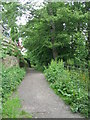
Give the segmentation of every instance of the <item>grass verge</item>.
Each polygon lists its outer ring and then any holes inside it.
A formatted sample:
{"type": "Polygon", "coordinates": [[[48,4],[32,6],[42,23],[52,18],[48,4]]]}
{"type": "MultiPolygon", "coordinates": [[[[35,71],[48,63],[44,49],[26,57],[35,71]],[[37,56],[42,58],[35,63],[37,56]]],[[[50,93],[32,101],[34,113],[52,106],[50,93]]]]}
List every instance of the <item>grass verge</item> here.
{"type": "Polygon", "coordinates": [[[28,113],[23,110],[21,110],[21,106],[22,108],[21,103],[19,97],[14,97],[16,98],[11,98],[6,101],[3,105],[2,116],[2,118],[32,118],[32,116],[28,113]]]}

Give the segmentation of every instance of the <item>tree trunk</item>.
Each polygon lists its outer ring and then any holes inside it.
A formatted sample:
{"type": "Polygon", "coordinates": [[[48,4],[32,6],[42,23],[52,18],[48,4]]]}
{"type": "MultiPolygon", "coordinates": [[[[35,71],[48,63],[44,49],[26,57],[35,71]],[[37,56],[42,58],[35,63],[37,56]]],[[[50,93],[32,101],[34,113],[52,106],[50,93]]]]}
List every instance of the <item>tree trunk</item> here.
{"type": "Polygon", "coordinates": [[[55,39],[55,25],[53,21],[52,20],[50,24],[51,26],[51,42],[53,47],[52,48],[53,59],[55,60],[57,58],[58,54],[56,48],[54,47],[55,39]]]}
{"type": "MultiPolygon", "coordinates": [[[[53,58],[55,61],[56,57],[57,59],[58,53],[55,47],[54,48],[55,38],[55,25],[53,21],[53,20],[50,21],[51,33],[51,37],[52,49],[53,58]]],[[[53,12],[51,6],[49,9],[49,15],[53,15],[53,12]]],[[[49,4],[50,4],[50,3],[49,2],[49,4]]]]}
{"type": "MultiPolygon", "coordinates": [[[[88,57],[87,55],[88,63],[88,72],[89,76],[88,87],[88,105],[89,103],[88,108],[88,118],[90,118],[90,64],[89,66],[90,62],[89,64],[90,58],[90,15],[88,15],[88,57]]],[[[88,12],[88,14],[89,14],[89,13],[88,12]]]]}

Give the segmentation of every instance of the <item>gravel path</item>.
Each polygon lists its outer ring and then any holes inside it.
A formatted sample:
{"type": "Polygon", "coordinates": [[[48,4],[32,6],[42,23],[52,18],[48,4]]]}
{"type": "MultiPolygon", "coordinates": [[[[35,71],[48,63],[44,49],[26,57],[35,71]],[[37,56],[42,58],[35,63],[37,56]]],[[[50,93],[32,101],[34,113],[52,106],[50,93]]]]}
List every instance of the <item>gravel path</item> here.
{"type": "Polygon", "coordinates": [[[38,72],[33,69],[28,69],[27,73],[18,90],[19,96],[21,100],[22,105],[22,109],[31,114],[32,114],[33,118],[78,118],[82,117],[78,114],[74,114],[70,111],[69,106],[65,105],[65,104],[54,92],[50,87],[49,89],[49,85],[48,83],[45,79],[44,75],[42,73],[38,72]]]}

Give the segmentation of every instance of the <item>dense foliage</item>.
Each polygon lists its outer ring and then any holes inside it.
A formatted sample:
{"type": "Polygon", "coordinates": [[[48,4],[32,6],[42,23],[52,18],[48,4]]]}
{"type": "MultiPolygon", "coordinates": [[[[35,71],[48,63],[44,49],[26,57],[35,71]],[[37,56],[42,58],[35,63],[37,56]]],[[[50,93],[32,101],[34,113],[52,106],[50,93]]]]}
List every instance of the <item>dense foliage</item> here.
{"type": "Polygon", "coordinates": [[[27,26],[22,27],[22,34],[21,34],[24,40],[24,45],[27,49],[28,51],[28,55],[32,62],[32,64],[39,64],[39,66],[49,65],[47,64],[50,63],[51,59],[56,59],[54,58],[63,59],[66,63],[68,60],[69,59],[73,59],[75,65],[82,66],[80,65],[86,66],[87,64],[87,57],[88,53],[87,44],[87,40],[88,36],[87,32],[88,24],[87,26],[88,20],[88,12],[86,7],[89,7],[85,4],[87,3],[68,3],[59,2],[55,3],[49,3],[45,5],[42,9],[35,11],[34,16],[34,18],[29,20],[29,22],[25,25],[27,26]]]}
{"type": "Polygon", "coordinates": [[[52,61],[48,68],[44,71],[45,73],[46,79],[49,81],[50,85],[55,91],[58,95],[62,96],[62,97],[66,102],[67,103],[71,106],[71,110],[74,112],[79,112],[83,114],[87,117],[88,115],[88,72],[86,72],[86,74],[79,71],[69,71],[69,70],[64,68],[64,64],[63,61],[59,62],[55,61],[52,61]]]}
{"type": "Polygon", "coordinates": [[[16,19],[18,15],[19,17],[20,13],[20,8],[19,10],[20,5],[14,2],[15,3],[11,2],[8,3],[4,2],[3,2],[2,5],[3,5],[2,12],[2,22],[3,20],[2,26],[4,30],[3,33],[5,36],[10,36],[13,41],[16,41],[14,40],[18,41],[19,34],[18,27],[16,23],[16,19]]]}
{"type": "Polygon", "coordinates": [[[11,95],[12,92],[16,90],[17,86],[19,85],[23,78],[25,74],[25,70],[18,67],[13,67],[6,69],[3,65],[2,72],[2,94],[3,102],[5,102],[7,98],[11,95]]]}
{"type": "Polygon", "coordinates": [[[19,37],[23,37],[22,38],[24,45],[24,47],[28,50],[27,53],[28,59],[30,59],[32,64],[36,65],[39,69],[42,65],[43,68],[44,64],[46,67],[50,61],[55,58],[62,59],[66,62],[70,59],[74,60],[73,64],[78,66],[82,66],[86,67],[88,63],[89,57],[89,22],[88,24],[89,18],[88,16],[89,12],[89,6],[88,2],[65,2],[67,3],[62,2],[58,2],[54,3],[54,2],[49,3],[44,1],[45,3],[42,8],[36,9],[34,8],[34,4],[32,5],[30,1],[25,4],[26,5],[22,5],[15,3],[3,3],[2,18],[3,22],[3,26],[10,30],[9,34],[13,41],[18,41],[19,37]],[[25,15],[25,11],[28,19],[28,20],[27,24],[23,26],[19,25],[19,27],[16,23],[17,17],[19,17],[23,15],[25,15]],[[11,20],[12,16],[14,16],[13,20],[11,20]],[[27,11],[29,15],[29,17],[28,18],[27,11]],[[31,8],[30,4],[33,7],[31,8]],[[5,17],[6,18],[8,19],[6,21],[5,17]]]}
{"type": "MultiPolygon", "coordinates": [[[[42,7],[38,9],[34,9],[35,5],[30,6],[31,2],[28,2],[23,6],[19,4],[10,2],[11,3],[3,3],[2,18],[2,23],[4,30],[3,34],[7,36],[9,30],[9,37],[11,37],[11,40],[15,42],[16,41],[17,43],[20,37],[21,37],[23,41],[24,46],[27,50],[27,58],[30,59],[32,65],[36,66],[38,69],[43,70],[45,65],[46,67],[49,65],[49,68],[45,70],[45,74],[47,79],[50,83],[51,87],[59,94],[71,105],[71,109],[75,112],[79,112],[84,114],[86,117],[88,114],[88,102],[88,97],[90,100],[90,95],[87,94],[87,90],[90,91],[90,87],[86,85],[90,76],[90,22],[90,18],[89,14],[90,10],[89,6],[90,2],[56,2],[48,2],[45,0],[44,1],[43,7],[42,7]],[[21,25],[16,25],[17,17],[23,16],[21,15],[26,15],[27,19],[27,24],[23,26],[21,25]],[[75,70],[66,70],[67,66],[67,65],[74,66],[75,70]],[[55,62],[51,60],[54,59],[58,58],[57,59],[57,60],[61,60],[61,59],[65,62],[55,62]],[[77,66],[81,71],[76,70],[77,66]],[[88,72],[87,70],[85,71],[86,68],[88,68],[88,72]],[[29,18],[27,14],[27,12],[29,14],[29,18]],[[50,64],[51,61],[51,65],[48,64],[50,64]]],[[[4,70],[2,77],[3,75],[3,97],[7,99],[7,94],[10,90],[14,90],[21,80],[22,76],[23,78],[24,71],[21,72],[20,68],[12,68],[8,70],[4,70]]],[[[21,64],[23,64],[23,59],[20,58],[21,64]]],[[[10,55],[10,49],[8,49],[10,55]]],[[[13,54],[16,55],[17,53],[13,54]]]]}
{"type": "Polygon", "coordinates": [[[22,56],[21,53],[21,52],[18,47],[16,43],[11,40],[9,39],[11,38],[3,37],[3,40],[1,44],[2,44],[2,49],[1,47],[2,53],[0,57],[0,58],[4,57],[2,58],[6,57],[7,54],[11,56],[14,56],[20,58],[22,56]]]}

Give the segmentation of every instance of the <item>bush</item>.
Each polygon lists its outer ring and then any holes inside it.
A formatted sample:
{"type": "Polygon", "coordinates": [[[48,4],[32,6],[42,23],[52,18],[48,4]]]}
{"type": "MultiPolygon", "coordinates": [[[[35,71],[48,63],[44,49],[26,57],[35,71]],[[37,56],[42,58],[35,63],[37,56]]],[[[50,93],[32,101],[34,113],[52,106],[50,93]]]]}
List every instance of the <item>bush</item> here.
{"type": "MultiPolygon", "coordinates": [[[[88,116],[88,91],[87,80],[82,80],[82,75],[84,75],[75,71],[76,70],[71,71],[67,70],[64,68],[64,64],[63,61],[58,61],[60,62],[54,61],[52,61],[47,70],[46,68],[44,72],[46,77],[49,82],[51,87],[56,91],[56,93],[60,95],[66,102],[67,103],[71,106],[71,110],[74,112],[79,112],[85,115],[86,116],[88,116]]],[[[84,79],[88,79],[86,78],[84,77],[84,79]]]]}
{"type": "Polygon", "coordinates": [[[19,85],[23,78],[25,74],[25,70],[20,68],[21,67],[15,67],[17,66],[9,68],[6,69],[3,65],[2,70],[2,93],[3,103],[8,97],[8,95],[9,97],[11,93],[15,90],[16,90],[17,86],[19,85]]]}

